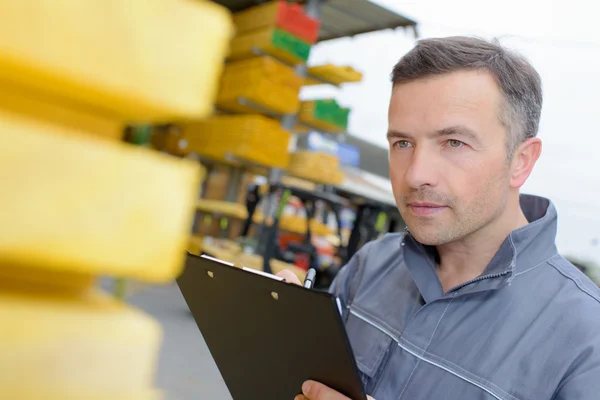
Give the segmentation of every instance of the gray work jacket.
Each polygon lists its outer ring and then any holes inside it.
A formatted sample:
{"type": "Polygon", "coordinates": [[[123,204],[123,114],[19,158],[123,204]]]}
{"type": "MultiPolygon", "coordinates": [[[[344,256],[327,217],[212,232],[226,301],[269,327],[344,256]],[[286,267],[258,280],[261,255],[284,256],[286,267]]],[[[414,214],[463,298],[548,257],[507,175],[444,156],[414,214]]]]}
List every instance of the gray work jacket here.
{"type": "Polygon", "coordinates": [[[444,293],[436,274],[433,252],[413,239],[409,233],[387,235],[364,246],[339,273],[330,290],[343,302],[345,324],[366,391],[377,400],[531,400],[600,400],[600,290],[577,269],[557,253],[555,242],[557,214],[551,202],[543,198],[522,195],[520,204],[530,224],[510,233],[482,276],[444,293]]]}

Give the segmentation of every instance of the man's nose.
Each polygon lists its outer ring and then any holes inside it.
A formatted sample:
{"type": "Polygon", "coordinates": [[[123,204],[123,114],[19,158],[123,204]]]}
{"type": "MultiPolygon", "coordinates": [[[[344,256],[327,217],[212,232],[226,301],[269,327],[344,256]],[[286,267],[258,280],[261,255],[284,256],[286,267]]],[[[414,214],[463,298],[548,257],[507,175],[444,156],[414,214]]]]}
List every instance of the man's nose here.
{"type": "Polygon", "coordinates": [[[425,147],[418,147],[414,149],[411,157],[410,162],[405,174],[406,183],[413,189],[417,189],[423,186],[428,186],[435,187],[438,182],[438,162],[437,157],[432,151],[428,151],[425,147]]]}

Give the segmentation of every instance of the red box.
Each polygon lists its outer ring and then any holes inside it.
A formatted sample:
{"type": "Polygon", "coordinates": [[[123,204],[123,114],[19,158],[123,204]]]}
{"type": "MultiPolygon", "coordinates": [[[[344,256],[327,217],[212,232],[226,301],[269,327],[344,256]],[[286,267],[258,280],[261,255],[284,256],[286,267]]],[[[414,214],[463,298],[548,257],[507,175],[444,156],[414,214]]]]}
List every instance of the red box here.
{"type": "Polygon", "coordinates": [[[276,25],[280,28],[312,44],[317,42],[320,26],[320,21],[305,14],[301,5],[297,4],[288,3],[285,1],[279,1],[279,3],[276,20],[276,25]]]}

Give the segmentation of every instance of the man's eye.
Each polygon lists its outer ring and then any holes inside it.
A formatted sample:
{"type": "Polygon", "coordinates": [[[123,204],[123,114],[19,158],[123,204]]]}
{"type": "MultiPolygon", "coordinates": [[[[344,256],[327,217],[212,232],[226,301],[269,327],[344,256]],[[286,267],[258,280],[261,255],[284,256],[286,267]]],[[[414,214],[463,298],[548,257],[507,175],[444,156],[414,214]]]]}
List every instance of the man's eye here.
{"type": "Polygon", "coordinates": [[[447,141],[448,146],[454,148],[459,148],[463,146],[465,144],[459,140],[451,139],[447,141]]]}
{"type": "Polygon", "coordinates": [[[412,145],[411,144],[409,141],[405,140],[400,140],[394,143],[395,148],[396,147],[401,148],[408,148],[412,145]]]}

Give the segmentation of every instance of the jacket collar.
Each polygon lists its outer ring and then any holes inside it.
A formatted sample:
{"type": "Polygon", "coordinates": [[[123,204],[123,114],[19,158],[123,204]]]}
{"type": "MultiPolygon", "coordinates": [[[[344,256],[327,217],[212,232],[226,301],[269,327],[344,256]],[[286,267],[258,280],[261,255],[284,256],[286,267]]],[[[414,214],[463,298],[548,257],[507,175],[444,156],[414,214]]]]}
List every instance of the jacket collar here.
{"type": "Polygon", "coordinates": [[[515,276],[524,271],[548,260],[557,254],[555,240],[557,229],[557,212],[552,202],[545,198],[531,195],[521,195],[520,204],[529,224],[511,232],[502,244],[492,260],[481,276],[444,294],[436,272],[435,249],[429,246],[425,246],[415,240],[409,232],[402,238],[403,254],[405,263],[426,302],[444,297],[495,289],[509,283],[515,276]]]}

